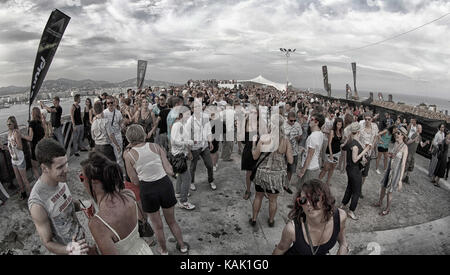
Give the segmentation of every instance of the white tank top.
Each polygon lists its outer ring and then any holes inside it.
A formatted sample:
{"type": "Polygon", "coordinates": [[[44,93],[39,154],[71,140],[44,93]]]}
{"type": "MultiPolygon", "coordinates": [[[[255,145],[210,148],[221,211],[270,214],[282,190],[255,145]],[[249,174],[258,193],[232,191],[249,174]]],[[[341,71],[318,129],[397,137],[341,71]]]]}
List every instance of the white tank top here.
{"type": "Polygon", "coordinates": [[[145,145],[141,147],[132,147],[137,152],[139,156],[137,162],[131,153],[129,153],[131,157],[135,162],[134,167],[138,175],[139,181],[143,181],[150,182],[156,181],[166,176],[166,173],[162,164],[160,156],[149,149],[149,143],[145,143],[145,145]]]}
{"type": "Polygon", "coordinates": [[[16,130],[14,130],[11,135],[9,133],[8,136],[8,147],[10,151],[11,158],[11,162],[13,165],[20,166],[24,160],[24,155],[23,151],[17,148],[17,143],[16,143],[14,135],[16,130]]]}

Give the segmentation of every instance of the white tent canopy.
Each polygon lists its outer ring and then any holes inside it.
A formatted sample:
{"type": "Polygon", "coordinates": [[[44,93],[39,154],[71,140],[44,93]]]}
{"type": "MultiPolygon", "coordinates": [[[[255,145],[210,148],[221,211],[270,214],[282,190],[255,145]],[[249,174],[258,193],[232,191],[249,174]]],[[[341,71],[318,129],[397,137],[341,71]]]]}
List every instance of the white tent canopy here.
{"type": "Polygon", "coordinates": [[[277,89],[277,90],[284,91],[286,90],[286,84],[282,83],[278,83],[265,79],[263,76],[259,75],[258,77],[248,80],[239,80],[236,82],[241,83],[255,83],[268,86],[271,86],[277,89]]]}

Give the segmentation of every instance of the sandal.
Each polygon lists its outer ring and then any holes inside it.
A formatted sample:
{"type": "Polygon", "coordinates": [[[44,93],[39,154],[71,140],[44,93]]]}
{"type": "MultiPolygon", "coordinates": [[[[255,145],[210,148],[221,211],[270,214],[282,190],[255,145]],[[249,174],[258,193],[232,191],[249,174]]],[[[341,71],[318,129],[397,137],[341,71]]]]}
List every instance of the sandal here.
{"type": "Polygon", "coordinates": [[[378,203],[374,203],[373,205],[372,203],[372,207],[378,208],[382,206],[382,204],[378,203]]]}
{"type": "Polygon", "coordinates": [[[270,219],[268,219],[268,226],[270,227],[274,227],[274,221],[270,221],[270,219]]]}
{"type": "Polygon", "coordinates": [[[246,190],[243,198],[244,200],[248,200],[250,198],[251,194],[251,192],[246,190]]]}
{"type": "Polygon", "coordinates": [[[190,248],[189,244],[185,242],[184,243],[184,247],[182,250],[177,242],[176,247],[176,249],[180,252],[184,254],[188,252],[190,248]]]}
{"type": "Polygon", "coordinates": [[[385,216],[389,214],[390,212],[390,210],[382,210],[384,211],[380,212],[380,216],[385,216]]]}
{"type": "Polygon", "coordinates": [[[169,255],[169,254],[167,250],[164,254],[162,251],[160,246],[159,248],[158,246],[157,251],[160,255],[169,255]]]}
{"type": "Polygon", "coordinates": [[[256,221],[254,221],[251,217],[249,220],[250,225],[254,227],[256,225],[256,221]]]}
{"type": "Polygon", "coordinates": [[[283,188],[287,193],[292,194],[293,194],[293,191],[288,187],[284,186],[283,188]]]}

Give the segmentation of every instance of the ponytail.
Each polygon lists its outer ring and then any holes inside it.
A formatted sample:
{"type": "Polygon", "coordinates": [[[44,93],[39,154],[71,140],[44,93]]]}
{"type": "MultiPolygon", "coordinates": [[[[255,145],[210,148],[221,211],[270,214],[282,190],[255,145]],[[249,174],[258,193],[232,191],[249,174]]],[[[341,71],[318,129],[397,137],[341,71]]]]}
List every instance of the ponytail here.
{"type": "Polygon", "coordinates": [[[108,193],[113,193],[117,191],[116,188],[120,191],[124,189],[125,188],[124,183],[123,175],[120,167],[117,163],[110,161],[109,161],[103,169],[103,175],[102,184],[105,192],[108,193]]]}

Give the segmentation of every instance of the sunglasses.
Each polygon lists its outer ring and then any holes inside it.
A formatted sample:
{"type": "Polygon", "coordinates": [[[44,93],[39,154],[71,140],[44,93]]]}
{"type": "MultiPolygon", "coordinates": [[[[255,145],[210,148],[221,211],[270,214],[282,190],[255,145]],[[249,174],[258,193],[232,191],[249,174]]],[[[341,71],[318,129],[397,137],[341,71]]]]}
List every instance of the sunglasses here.
{"type": "Polygon", "coordinates": [[[107,105],[115,104],[113,102],[107,102],[107,105]]]}
{"type": "Polygon", "coordinates": [[[307,201],[307,198],[305,197],[299,197],[296,199],[296,203],[301,206],[301,205],[305,205],[307,201]]]}
{"type": "Polygon", "coordinates": [[[296,122],[296,120],[288,120],[291,122],[296,122]]]}

